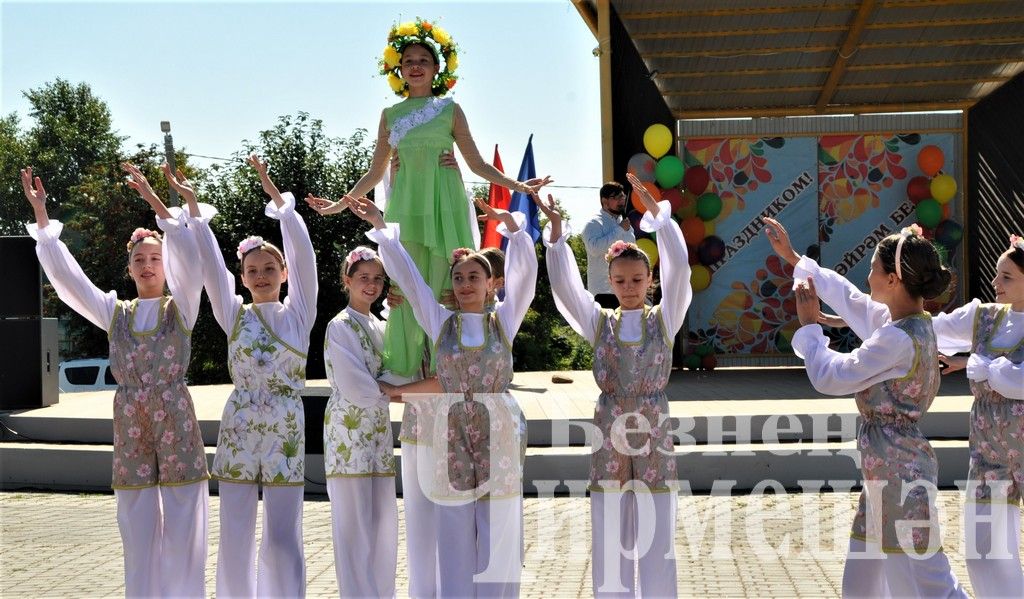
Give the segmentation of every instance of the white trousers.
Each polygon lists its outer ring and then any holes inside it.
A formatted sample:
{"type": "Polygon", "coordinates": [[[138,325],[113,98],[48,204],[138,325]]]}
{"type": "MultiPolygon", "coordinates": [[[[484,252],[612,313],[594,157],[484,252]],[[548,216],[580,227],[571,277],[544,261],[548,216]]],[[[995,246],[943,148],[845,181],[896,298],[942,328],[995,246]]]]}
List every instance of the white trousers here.
{"type": "Polygon", "coordinates": [[[255,534],[259,485],[220,481],[219,485],[220,505],[220,542],[218,552],[217,597],[303,597],[305,593],[305,568],[302,537],[303,486],[263,486],[264,509],[262,539],[258,554],[258,569],[255,534]]]}
{"type": "Polygon", "coordinates": [[[340,597],[363,597],[386,598],[394,597],[396,580],[398,521],[395,481],[393,476],[385,477],[332,477],[327,479],[327,488],[331,505],[333,547],[338,588],[340,597]]]}
{"type": "Polygon", "coordinates": [[[177,486],[160,486],[134,490],[115,490],[118,524],[124,549],[125,597],[205,597],[205,569],[207,549],[208,509],[208,482],[204,480],[195,483],[177,486]]]}
{"type": "Polygon", "coordinates": [[[676,524],[677,498],[675,493],[638,493],[626,492],[591,492],[592,555],[592,588],[595,597],[677,597],[676,562],[674,548],[676,524]]]}
{"type": "Polygon", "coordinates": [[[1020,509],[1016,505],[1001,503],[980,503],[969,501],[965,504],[966,559],[968,572],[975,595],[979,599],[1003,597],[1024,598],[1024,574],[1019,554],[1021,519],[1020,509]]]}
{"type": "Polygon", "coordinates": [[[408,568],[409,596],[414,599],[430,599],[437,596],[439,571],[437,558],[438,548],[436,504],[424,492],[417,474],[417,469],[424,469],[423,480],[432,480],[433,475],[432,471],[433,463],[428,446],[402,442],[401,447],[401,470],[406,533],[406,549],[408,568]]]}
{"type": "MultiPolygon", "coordinates": [[[[864,541],[851,538],[843,575],[843,598],[877,598],[884,597],[907,598],[967,598],[966,593],[951,571],[947,557],[944,552],[938,552],[926,559],[919,559],[903,553],[887,553],[875,558],[853,558],[851,554],[868,555],[868,546],[864,541]]],[[[871,550],[870,555],[879,555],[877,546],[871,550]]]]}
{"type": "Polygon", "coordinates": [[[437,506],[438,530],[443,532],[443,549],[438,555],[440,574],[439,597],[495,597],[506,598],[519,596],[521,569],[521,503],[518,497],[475,501],[462,505],[441,505],[437,506]]]}

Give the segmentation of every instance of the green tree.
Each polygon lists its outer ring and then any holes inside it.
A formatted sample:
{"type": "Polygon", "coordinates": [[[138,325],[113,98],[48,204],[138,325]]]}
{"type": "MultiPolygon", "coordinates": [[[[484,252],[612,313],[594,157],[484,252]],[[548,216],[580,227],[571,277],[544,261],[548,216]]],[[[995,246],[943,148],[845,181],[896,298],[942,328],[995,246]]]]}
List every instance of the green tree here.
{"type": "Polygon", "coordinates": [[[31,217],[31,212],[23,197],[18,172],[28,164],[28,155],[24,135],[19,131],[17,115],[13,113],[0,119],[0,176],[4,177],[0,185],[0,235],[25,235],[23,223],[31,217]]]}

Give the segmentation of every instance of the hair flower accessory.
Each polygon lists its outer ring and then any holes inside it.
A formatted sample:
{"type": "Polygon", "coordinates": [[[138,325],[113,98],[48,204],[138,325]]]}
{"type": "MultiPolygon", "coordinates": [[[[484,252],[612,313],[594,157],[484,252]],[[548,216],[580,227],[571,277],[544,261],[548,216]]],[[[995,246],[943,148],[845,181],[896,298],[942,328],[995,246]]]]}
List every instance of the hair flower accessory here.
{"type": "Polygon", "coordinates": [[[622,240],[618,240],[613,243],[606,252],[605,258],[606,262],[610,262],[621,255],[626,250],[630,248],[631,244],[622,240]]]}
{"type": "Polygon", "coordinates": [[[435,96],[442,96],[455,86],[458,78],[454,73],[458,67],[458,47],[449,33],[440,27],[427,21],[418,18],[414,21],[393,25],[388,34],[388,43],[379,62],[380,74],[386,76],[390,87],[396,95],[405,97],[409,94],[405,83],[401,77],[401,53],[406,46],[413,43],[418,43],[430,48],[439,65],[443,56],[444,64],[432,82],[432,91],[435,96]]]}
{"type": "Polygon", "coordinates": [[[243,240],[238,246],[236,254],[240,261],[244,255],[251,251],[264,245],[266,240],[259,236],[250,236],[243,240]]]}
{"type": "Polygon", "coordinates": [[[904,238],[909,237],[915,235],[919,236],[923,236],[923,230],[921,226],[917,223],[913,223],[908,226],[901,229],[901,234],[904,238]]]}
{"type": "Polygon", "coordinates": [[[347,254],[345,261],[345,269],[346,271],[352,267],[356,262],[363,261],[371,261],[377,259],[378,255],[373,249],[365,246],[359,246],[347,254]]]}
{"type": "Polygon", "coordinates": [[[159,233],[152,230],[140,227],[135,229],[131,235],[130,239],[127,243],[127,251],[130,253],[135,245],[147,237],[151,237],[159,241],[163,241],[159,233]]]}
{"type": "Polygon", "coordinates": [[[454,249],[451,254],[451,260],[452,264],[456,263],[464,257],[473,253],[472,249],[464,247],[454,249]]]}
{"type": "Polygon", "coordinates": [[[1020,236],[1015,234],[1011,234],[1009,239],[1011,248],[1021,251],[1024,251],[1024,239],[1020,236]]]}

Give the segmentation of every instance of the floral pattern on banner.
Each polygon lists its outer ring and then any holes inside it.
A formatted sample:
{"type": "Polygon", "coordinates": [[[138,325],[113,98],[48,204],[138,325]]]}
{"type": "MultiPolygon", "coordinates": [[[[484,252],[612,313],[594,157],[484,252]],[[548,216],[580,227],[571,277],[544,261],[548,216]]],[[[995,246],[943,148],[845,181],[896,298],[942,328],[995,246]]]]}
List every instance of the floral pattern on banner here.
{"type": "Polygon", "coordinates": [[[715,346],[717,351],[732,353],[772,353],[776,351],[790,351],[792,336],[799,327],[799,322],[796,318],[796,305],[793,293],[793,267],[773,254],[766,258],[763,268],[758,269],[750,282],[733,281],[731,291],[714,311],[711,321],[716,330],[715,346]]]}
{"type": "Polygon", "coordinates": [[[766,154],[769,149],[781,149],[787,141],[782,137],[774,138],[750,138],[704,139],[688,140],[685,144],[685,161],[687,165],[701,164],[706,168],[712,182],[710,191],[715,191],[722,200],[722,212],[716,220],[726,219],[735,211],[745,210],[744,194],[757,190],[760,185],[772,182],[773,176],[770,170],[766,154]]]}
{"type": "MultiPolygon", "coordinates": [[[[982,502],[1007,502],[1020,506],[1024,491],[1024,401],[1007,399],[993,390],[986,381],[977,382],[972,380],[970,384],[975,398],[971,412],[969,482],[978,484],[973,490],[972,500],[982,502]],[[993,497],[993,488],[984,483],[1003,481],[1008,482],[1007,497],[993,497]]],[[[1024,363],[1024,342],[1008,351],[993,348],[991,340],[1001,323],[1005,321],[1008,305],[998,304],[986,304],[979,307],[977,312],[973,353],[990,358],[1005,357],[1015,364],[1024,363]]]]}
{"type": "Polygon", "coordinates": [[[895,135],[891,134],[877,135],[857,135],[823,136],[819,138],[818,146],[820,221],[820,238],[822,242],[829,240],[835,227],[852,221],[868,210],[880,206],[879,192],[908,178],[908,170],[903,164],[904,156],[900,153],[901,145],[918,145],[921,139],[919,134],[895,135]]]}

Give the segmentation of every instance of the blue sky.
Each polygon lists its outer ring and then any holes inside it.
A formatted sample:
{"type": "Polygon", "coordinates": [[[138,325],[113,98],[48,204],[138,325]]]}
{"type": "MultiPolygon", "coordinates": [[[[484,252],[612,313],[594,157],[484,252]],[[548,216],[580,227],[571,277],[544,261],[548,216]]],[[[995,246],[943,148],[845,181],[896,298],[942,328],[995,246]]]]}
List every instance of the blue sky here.
{"type": "MultiPolygon", "coordinates": [[[[59,77],[87,84],[110,105],[116,129],[133,143],[162,143],[159,121],[170,120],[176,145],[198,155],[229,156],[246,139],[271,126],[279,115],[305,111],[323,120],[328,135],[347,136],[360,126],[375,133],[381,109],[397,100],[376,68],[390,25],[420,16],[443,25],[461,47],[458,85],[452,96],[464,109],[481,153],[488,161],[498,143],[506,171],[516,175],[528,135],[533,133],[538,174],[551,174],[560,184],[584,189],[557,188],[552,190],[568,209],[576,228],[598,207],[597,190],[601,183],[598,63],[591,50],[598,44],[569,0],[502,3],[475,1],[453,2],[148,2],[33,2],[0,0],[0,112],[17,112],[27,128],[27,104],[21,93],[59,77]]],[[[466,180],[480,180],[466,171],[466,180]]]]}

